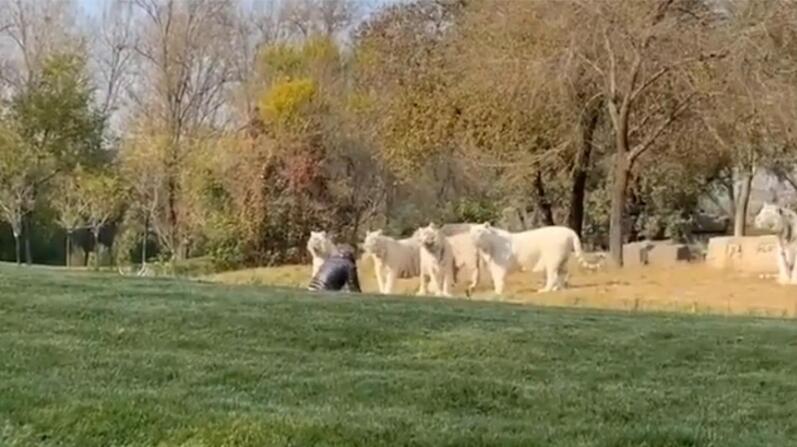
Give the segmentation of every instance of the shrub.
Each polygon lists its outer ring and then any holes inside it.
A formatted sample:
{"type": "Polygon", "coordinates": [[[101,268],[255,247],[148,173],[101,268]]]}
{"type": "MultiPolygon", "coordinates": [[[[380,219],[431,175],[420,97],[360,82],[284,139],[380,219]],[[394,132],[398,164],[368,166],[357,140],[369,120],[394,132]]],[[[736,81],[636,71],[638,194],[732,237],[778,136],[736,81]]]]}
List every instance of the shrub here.
{"type": "Polygon", "coordinates": [[[288,80],[283,80],[274,84],[268,92],[262,97],[259,105],[263,121],[282,123],[290,122],[298,118],[301,112],[303,107],[311,103],[315,96],[316,92],[316,84],[312,79],[306,79],[288,80]]]}

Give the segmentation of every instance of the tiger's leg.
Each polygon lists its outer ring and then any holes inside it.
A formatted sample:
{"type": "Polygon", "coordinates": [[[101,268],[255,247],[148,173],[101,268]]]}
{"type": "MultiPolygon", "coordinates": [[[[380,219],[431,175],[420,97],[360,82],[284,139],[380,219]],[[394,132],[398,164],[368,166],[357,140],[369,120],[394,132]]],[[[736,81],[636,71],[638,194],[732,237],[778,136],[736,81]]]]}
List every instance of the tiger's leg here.
{"type": "Polygon", "coordinates": [[[797,285],[797,246],[791,249],[790,255],[791,267],[790,284],[797,285]]]}
{"type": "Polygon", "coordinates": [[[419,276],[419,289],[417,293],[418,296],[422,296],[427,294],[428,293],[427,286],[428,279],[427,275],[423,272],[421,272],[419,276]]]}
{"type": "Polygon", "coordinates": [[[440,296],[442,291],[442,286],[440,278],[441,276],[439,271],[433,271],[429,274],[430,278],[431,288],[435,296],[440,296]]]}
{"type": "Polygon", "coordinates": [[[375,265],[375,271],[379,293],[385,294],[385,283],[384,279],[385,275],[384,268],[383,264],[378,261],[375,265]]]}
{"type": "Polygon", "coordinates": [[[312,272],[311,277],[315,277],[317,273],[321,266],[322,262],[319,258],[314,256],[312,260],[312,272]]]}
{"type": "Polygon", "coordinates": [[[377,286],[379,293],[384,293],[382,262],[375,258],[372,258],[373,262],[374,272],[376,278],[377,286]]]}
{"type": "Polygon", "coordinates": [[[506,274],[498,265],[492,264],[494,265],[490,265],[490,270],[493,282],[495,294],[499,296],[503,294],[505,287],[505,280],[506,274]]]}
{"type": "Polygon", "coordinates": [[[479,265],[478,267],[478,263],[473,270],[471,277],[470,283],[466,289],[466,293],[469,297],[478,285],[480,278],[479,265]]]}
{"type": "Polygon", "coordinates": [[[791,279],[792,273],[792,266],[789,265],[787,258],[787,254],[785,250],[779,250],[777,256],[779,273],[777,282],[782,285],[789,284],[791,279]]]}
{"type": "Polygon", "coordinates": [[[557,271],[557,280],[554,286],[554,290],[564,290],[567,286],[568,276],[567,265],[567,261],[566,259],[561,262],[557,271]]]}
{"type": "Polygon", "coordinates": [[[483,261],[481,256],[477,254],[476,258],[475,263],[472,267],[472,271],[471,276],[470,283],[467,287],[466,292],[466,296],[470,297],[475,290],[478,286],[480,281],[481,270],[485,267],[485,263],[483,261]]]}
{"type": "Polygon", "coordinates": [[[567,287],[567,283],[568,275],[567,271],[561,271],[560,269],[559,273],[559,277],[554,288],[554,290],[565,290],[567,287]]]}
{"type": "Polygon", "coordinates": [[[558,271],[556,267],[547,267],[545,271],[545,279],[546,279],[544,288],[539,291],[540,293],[552,291],[559,280],[558,275],[558,271]]]}
{"type": "Polygon", "coordinates": [[[386,277],[385,289],[384,294],[392,294],[393,292],[396,279],[396,273],[392,269],[388,269],[386,277]]]}
{"type": "Polygon", "coordinates": [[[442,295],[447,297],[451,297],[451,288],[453,284],[453,277],[452,272],[447,272],[442,275],[442,295]]]}

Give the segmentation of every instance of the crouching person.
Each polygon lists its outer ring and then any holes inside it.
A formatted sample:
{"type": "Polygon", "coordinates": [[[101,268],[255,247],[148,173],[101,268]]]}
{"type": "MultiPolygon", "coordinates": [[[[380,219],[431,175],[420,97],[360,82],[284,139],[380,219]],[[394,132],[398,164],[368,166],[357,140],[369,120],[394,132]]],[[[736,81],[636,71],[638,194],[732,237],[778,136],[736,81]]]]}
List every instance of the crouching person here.
{"type": "Polygon", "coordinates": [[[352,292],[361,292],[358,276],[354,251],[352,247],[343,244],[338,246],[335,252],[325,260],[310,283],[308,289],[312,291],[337,291],[344,290],[352,292]]]}

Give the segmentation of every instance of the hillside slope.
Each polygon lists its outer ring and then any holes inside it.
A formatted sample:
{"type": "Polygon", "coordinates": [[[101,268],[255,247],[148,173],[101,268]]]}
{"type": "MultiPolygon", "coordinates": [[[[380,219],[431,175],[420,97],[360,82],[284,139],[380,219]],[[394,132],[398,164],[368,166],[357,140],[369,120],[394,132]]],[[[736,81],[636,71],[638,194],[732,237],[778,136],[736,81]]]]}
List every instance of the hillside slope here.
{"type": "Polygon", "coordinates": [[[791,321],[611,313],[537,308],[507,304],[401,298],[310,296],[297,291],[162,280],[141,280],[0,266],[0,445],[161,446],[344,446],[461,446],[470,445],[531,446],[707,446],[796,445],[794,397],[797,393],[797,328],[791,321]]]}

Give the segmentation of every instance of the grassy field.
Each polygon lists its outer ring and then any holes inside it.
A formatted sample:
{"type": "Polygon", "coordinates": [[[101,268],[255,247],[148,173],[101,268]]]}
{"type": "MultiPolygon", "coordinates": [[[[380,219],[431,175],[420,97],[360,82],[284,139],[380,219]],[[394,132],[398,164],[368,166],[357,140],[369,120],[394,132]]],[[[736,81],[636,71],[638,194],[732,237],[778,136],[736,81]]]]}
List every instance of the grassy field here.
{"type": "Polygon", "coordinates": [[[462,300],[322,296],[309,296],[299,291],[166,280],[141,280],[89,274],[0,266],[0,446],[443,446],[782,446],[797,445],[797,326],[786,320],[568,310],[462,300]]]}
{"type": "MultiPolygon", "coordinates": [[[[493,297],[490,280],[486,275],[475,295],[475,299],[540,305],[619,310],[681,312],[689,313],[797,318],[797,287],[782,287],[770,279],[760,279],[755,275],[715,270],[700,263],[689,263],[663,267],[640,267],[615,270],[604,268],[597,272],[587,272],[572,264],[568,290],[541,294],[536,292],[543,284],[542,274],[521,272],[510,275],[505,296],[499,298],[493,297]]],[[[206,276],[206,280],[227,284],[250,285],[272,285],[288,287],[305,287],[309,280],[310,265],[287,266],[249,269],[206,276]]],[[[360,260],[360,279],[364,290],[375,293],[378,289],[370,260],[360,260]]],[[[418,278],[399,281],[398,290],[403,293],[414,294],[418,287],[418,278]]],[[[464,297],[463,285],[457,289],[460,297],[464,297]]]]}

